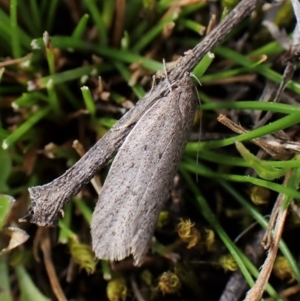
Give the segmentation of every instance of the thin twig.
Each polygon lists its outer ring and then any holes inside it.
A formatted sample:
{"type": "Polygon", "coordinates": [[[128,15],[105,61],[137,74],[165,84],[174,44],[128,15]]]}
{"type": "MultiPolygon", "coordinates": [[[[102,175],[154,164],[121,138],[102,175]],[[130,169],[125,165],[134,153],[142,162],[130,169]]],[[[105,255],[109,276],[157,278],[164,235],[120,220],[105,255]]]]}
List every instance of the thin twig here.
{"type": "Polygon", "coordinates": [[[117,0],[116,3],[116,12],[114,28],[113,41],[114,46],[118,46],[122,37],[124,30],[124,19],[125,13],[126,1],[122,0],[117,0]]]}
{"type": "Polygon", "coordinates": [[[59,301],[67,301],[67,299],[64,294],[57,277],[55,269],[52,261],[51,254],[51,247],[49,235],[49,230],[45,228],[44,230],[44,234],[43,238],[41,242],[41,248],[43,253],[44,261],[46,269],[51,285],[53,291],[56,297],[59,301]]]}
{"type": "MultiPolygon", "coordinates": [[[[274,158],[287,159],[291,157],[292,153],[283,143],[281,143],[272,136],[270,134],[267,139],[265,138],[255,138],[250,141],[258,146],[274,158]]],[[[218,121],[236,133],[241,134],[248,133],[249,131],[244,129],[243,127],[235,123],[224,115],[220,114],[217,119],[218,121]]]]}
{"type": "MultiPolygon", "coordinates": [[[[295,294],[300,292],[300,284],[297,284],[293,286],[286,289],[285,289],[279,293],[280,297],[284,298],[288,298],[295,294]]],[[[275,301],[275,299],[271,298],[266,298],[265,301],[275,301]]]]}
{"type": "MultiPolygon", "coordinates": [[[[280,194],[277,199],[272,212],[271,219],[269,220],[274,220],[273,215],[276,217],[275,225],[274,234],[268,253],[267,257],[261,269],[257,280],[255,284],[248,293],[246,297],[245,301],[256,301],[260,300],[264,292],[264,290],[268,282],[274,263],[275,262],[279,244],[282,234],[287,213],[287,209],[282,207],[286,196],[282,194],[280,194]]],[[[285,177],[283,185],[286,186],[289,179],[291,175],[290,171],[285,177]]]]}
{"type": "Polygon", "coordinates": [[[16,59],[10,59],[3,62],[0,62],[0,68],[12,65],[19,64],[25,61],[30,59],[32,57],[33,53],[30,53],[28,54],[23,57],[16,59]]]}
{"type": "Polygon", "coordinates": [[[131,287],[135,297],[137,301],[145,301],[145,299],[142,295],[142,294],[139,289],[135,279],[133,275],[131,275],[130,280],[131,287]]]}

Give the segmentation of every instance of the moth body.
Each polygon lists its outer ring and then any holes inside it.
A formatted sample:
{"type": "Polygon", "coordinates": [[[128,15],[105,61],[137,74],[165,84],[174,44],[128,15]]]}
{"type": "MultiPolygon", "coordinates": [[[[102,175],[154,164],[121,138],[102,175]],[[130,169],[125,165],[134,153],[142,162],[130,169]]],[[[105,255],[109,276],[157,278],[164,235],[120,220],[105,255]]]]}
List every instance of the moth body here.
{"type": "Polygon", "coordinates": [[[160,99],[143,114],[126,138],[119,150],[112,164],[94,211],[91,226],[92,245],[96,255],[99,259],[114,260],[120,260],[132,254],[136,265],[140,264],[148,249],[158,215],[169,196],[171,190],[174,177],[187,142],[196,109],[197,101],[193,93],[193,83],[188,74],[172,86],[172,90],[167,96],[160,99]]]}

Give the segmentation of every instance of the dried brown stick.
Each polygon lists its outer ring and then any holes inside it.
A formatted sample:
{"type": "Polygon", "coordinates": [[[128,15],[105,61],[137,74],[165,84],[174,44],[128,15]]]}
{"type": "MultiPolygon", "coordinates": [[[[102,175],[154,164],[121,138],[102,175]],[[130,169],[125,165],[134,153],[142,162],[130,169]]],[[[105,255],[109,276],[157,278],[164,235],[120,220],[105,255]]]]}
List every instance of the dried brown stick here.
{"type": "MultiPolygon", "coordinates": [[[[295,284],[297,285],[294,285],[285,289],[279,293],[280,297],[283,298],[288,298],[300,292],[300,284],[295,284]]],[[[275,299],[270,297],[270,298],[263,299],[266,301],[275,301],[275,299]]]]}
{"type": "MultiPolygon", "coordinates": [[[[282,144],[278,142],[275,138],[270,135],[269,134],[269,139],[261,138],[256,138],[251,140],[251,141],[262,149],[267,153],[273,157],[275,158],[282,159],[287,159],[291,157],[292,153],[289,149],[288,149],[282,144]]],[[[250,132],[246,130],[241,126],[235,123],[224,115],[220,114],[217,119],[219,122],[226,126],[234,132],[239,134],[243,134],[248,132],[250,132]]]]}
{"type": "Polygon", "coordinates": [[[131,275],[130,280],[131,287],[135,297],[138,301],[145,301],[145,299],[142,294],[138,287],[137,283],[133,275],[131,275]]]}
{"type": "MultiPolygon", "coordinates": [[[[144,112],[163,96],[168,92],[166,81],[162,81],[154,88],[152,92],[145,95],[137,104],[137,105],[121,118],[115,126],[101,139],[73,166],[69,169],[60,177],[45,185],[29,188],[30,197],[32,202],[27,212],[31,218],[30,221],[41,226],[52,226],[56,224],[64,205],[86,185],[91,179],[106,163],[116,152],[134,125],[144,112]]],[[[170,72],[169,79],[172,82],[183,77],[185,72],[189,72],[194,68],[207,52],[211,51],[227,34],[231,32],[232,28],[239,23],[257,7],[261,0],[243,0],[236,6],[220,24],[195,47],[179,60],[175,68],[170,72]]]]}
{"type": "MultiPolygon", "coordinates": [[[[287,209],[283,207],[283,203],[285,199],[285,195],[281,194],[278,197],[276,202],[272,211],[271,219],[273,220],[276,219],[275,224],[274,234],[273,236],[272,243],[269,243],[269,249],[267,257],[261,269],[257,280],[254,286],[248,292],[246,296],[245,301],[259,301],[264,293],[264,290],[267,284],[275,262],[280,240],[281,238],[287,214],[287,209]],[[276,217],[273,219],[273,215],[276,217]]],[[[285,177],[283,185],[286,186],[289,179],[291,175],[290,171],[285,177]]]]}
{"type": "Polygon", "coordinates": [[[44,232],[44,236],[42,239],[41,244],[41,248],[43,253],[45,266],[51,285],[53,291],[58,301],[67,301],[67,299],[65,296],[58,279],[52,260],[51,251],[51,247],[48,228],[43,231],[44,232]]]}
{"type": "Polygon", "coordinates": [[[116,3],[116,12],[114,28],[113,40],[113,44],[117,47],[120,43],[124,30],[124,19],[125,15],[126,1],[122,0],[117,0],[116,3]]]}

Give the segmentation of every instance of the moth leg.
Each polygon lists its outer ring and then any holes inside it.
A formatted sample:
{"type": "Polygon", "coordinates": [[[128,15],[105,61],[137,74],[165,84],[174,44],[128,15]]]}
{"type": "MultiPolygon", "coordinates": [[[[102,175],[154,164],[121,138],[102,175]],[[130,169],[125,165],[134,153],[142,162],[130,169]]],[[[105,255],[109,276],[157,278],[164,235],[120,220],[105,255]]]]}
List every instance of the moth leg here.
{"type": "Polygon", "coordinates": [[[165,59],[163,59],[163,64],[165,75],[166,80],[169,88],[170,92],[172,92],[172,86],[169,80],[167,70],[165,59]]]}
{"type": "Polygon", "coordinates": [[[156,75],[153,75],[152,78],[152,84],[150,92],[150,95],[152,93],[156,85],[156,75]]]}
{"type": "MultiPolygon", "coordinates": [[[[168,68],[167,70],[165,59],[163,59],[163,71],[157,71],[152,77],[152,86],[150,92],[151,94],[152,92],[156,86],[156,82],[159,78],[159,80],[165,78],[167,82],[168,87],[171,93],[172,91],[172,86],[176,83],[171,84],[167,74],[168,72],[168,68]]],[[[170,68],[173,69],[173,68],[174,67],[170,68]]]]}

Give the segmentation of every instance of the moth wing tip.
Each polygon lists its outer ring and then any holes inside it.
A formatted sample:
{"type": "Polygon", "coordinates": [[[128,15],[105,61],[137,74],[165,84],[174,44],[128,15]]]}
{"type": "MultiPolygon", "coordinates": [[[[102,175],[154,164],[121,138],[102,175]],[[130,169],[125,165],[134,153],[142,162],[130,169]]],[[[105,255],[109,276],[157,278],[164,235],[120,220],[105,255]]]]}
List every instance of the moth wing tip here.
{"type": "Polygon", "coordinates": [[[96,257],[103,260],[114,261],[120,261],[129,256],[131,252],[129,247],[119,247],[112,243],[113,242],[104,243],[100,242],[96,243],[92,243],[93,250],[95,254],[96,257]]]}

